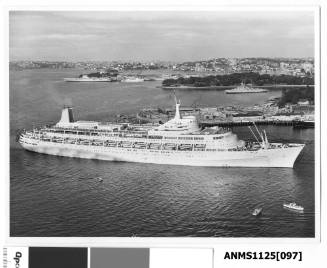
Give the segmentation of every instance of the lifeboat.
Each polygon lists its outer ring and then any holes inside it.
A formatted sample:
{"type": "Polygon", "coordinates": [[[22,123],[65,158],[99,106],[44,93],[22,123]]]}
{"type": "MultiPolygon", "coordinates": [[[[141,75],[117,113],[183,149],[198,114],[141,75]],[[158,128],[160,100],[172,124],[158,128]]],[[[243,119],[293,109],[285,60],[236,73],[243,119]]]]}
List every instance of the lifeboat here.
{"type": "Polygon", "coordinates": [[[135,143],[134,143],[133,147],[136,148],[141,149],[145,149],[146,147],[146,143],[142,142],[137,142],[135,143]]]}
{"type": "Polygon", "coordinates": [[[120,145],[120,147],[127,148],[131,148],[132,147],[132,143],[130,142],[121,142],[120,145]]]}
{"type": "Polygon", "coordinates": [[[192,144],[180,144],[179,146],[179,150],[188,151],[192,150],[192,144]]]}
{"type": "Polygon", "coordinates": [[[169,150],[175,150],[176,148],[176,144],[172,143],[168,143],[164,144],[164,149],[169,150]]]}
{"type": "Polygon", "coordinates": [[[148,146],[149,149],[152,149],[159,150],[161,146],[161,144],[157,143],[150,143],[148,146]]]}
{"type": "Polygon", "coordinates": [[[107,141],[106,144],[106,146],[111,147],[115,147],[117,143],[114,141],[107,141]]]}

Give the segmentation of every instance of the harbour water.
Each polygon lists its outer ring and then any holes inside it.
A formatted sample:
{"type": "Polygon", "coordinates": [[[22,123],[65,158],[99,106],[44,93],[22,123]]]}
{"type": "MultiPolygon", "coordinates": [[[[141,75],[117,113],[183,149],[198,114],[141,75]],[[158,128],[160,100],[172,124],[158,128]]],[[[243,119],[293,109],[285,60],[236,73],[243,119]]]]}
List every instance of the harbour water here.
{"type": "MultiPolygon", "coordinates": [[[[167,107],[173,104],[172,92],[156,88],[162,82],[124,83],[65,83],[62,78],[77,76],[81,70],[45,70],[10,71],[10,236],[95,236],[118,237],[129,236],[156,237],[315,237],[314,193],[314,129],[296,129],[284,126],[264,126],[271,141],[305,143],[306,146],[296,162],[294,169],[282,168],[219,168],[176,166],[114,162],[59,157],[34,153],[23,150],[15,140],[18,129],[26,128],[58,121],[63,104],[73,104],[76,119],[107,121],[113,120],[116,114],[127,114],[136,112],[145,107],[167,107]],[[285,210],[282,206],[284,202],[297,202],[305,208],[303,213],[285,210]],[[262,217],[251,216],[253,209],[258,206],[263,208],[262,217]],[[104,181],[97,181],[95,177],[101,177],[104,181]]],[[[176,92],[184,105],[189,106],[195,103],[205,106],[214,106],[239,104],[246,105],[261,103],[265,100],[281,93],[275,91],[253,96],[229,95],[221,91],[209,91],[194,90],[176,92]]],[[[253,139],[247,127],[238,127],[233,129],[241,139],[253,139]]]]}

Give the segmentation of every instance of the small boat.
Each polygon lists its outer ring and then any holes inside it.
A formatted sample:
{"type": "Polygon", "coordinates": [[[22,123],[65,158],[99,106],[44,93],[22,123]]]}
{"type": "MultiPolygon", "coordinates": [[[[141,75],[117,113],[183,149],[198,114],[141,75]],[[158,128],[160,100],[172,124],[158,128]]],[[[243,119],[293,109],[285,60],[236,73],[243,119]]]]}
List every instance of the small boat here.
{"type": "Polygon", "coordinates": [[[255,208],[253,212],[252,213],[253,216],[259,216],[262,212],[262,208],[255,208]]]}
{"type": "Polygon", "coordinates": [[[146,143],[142,142],[137,142],[135,143],[134,143],[133,147],[136,148],[141,149],[145,149],[146,147],[146,143]]]}
{"type": "Polygon", "coordinates": [[[144,79],[142,78],[130,76],[128,76],[121,80],[121,82],[133,83],[144,82],[144,79]]]}
{"type": "Polygon", "coordinates": [[[168,143],[164,144],[164,149],[167,150],[175,150],[176,146],[176,144],[171,143],[168,143]]]}
{"type": "Polygon", "coordinates": [[[192,144],[180,144],[179,147],[180,150],[192,150],[192,144]]]}
{"type": "Polygon", "coordinates": [[[120,143],[120,147],[127,148],[131,148],[132,146],[132,142],[129,142],[125,141],[127,142],[122,142],[120,143]]]}
{"type": "Polygon", "coordinates": [[[284,202],[283,207],[290,209],[299,211],[303,211],[304,209],[302,206],[298,205],[297,204],[293,202],[294,203],[285,204],[284,202]]]}
{"type": "Polygon", "coordinates": [[[159,150],[161,146],[161,144],[157,143],[150,143],[148,146],[149,149],[152,149],[159,150]]]}
{"type": "Polygon", "coordinates": [[[100,182],[102,182],[104,180],[100,177],[96,177],[96,179],[100,182]]]}

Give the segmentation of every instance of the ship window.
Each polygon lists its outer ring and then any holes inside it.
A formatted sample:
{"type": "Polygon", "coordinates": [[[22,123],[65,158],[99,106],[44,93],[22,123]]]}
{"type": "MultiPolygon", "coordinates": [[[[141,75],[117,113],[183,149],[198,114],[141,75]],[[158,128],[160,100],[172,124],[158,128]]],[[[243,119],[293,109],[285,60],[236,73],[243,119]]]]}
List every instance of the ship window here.
{"type": "Polygon", "coordinates": [[[204,140],[204,138],[202,137],[194,137],[194,140],[204,140]]]}
{"type": "Polygon", "coordinates": [[[148,136],[149,139],[161,139],[164,137],[160,136],[148,136]]]}

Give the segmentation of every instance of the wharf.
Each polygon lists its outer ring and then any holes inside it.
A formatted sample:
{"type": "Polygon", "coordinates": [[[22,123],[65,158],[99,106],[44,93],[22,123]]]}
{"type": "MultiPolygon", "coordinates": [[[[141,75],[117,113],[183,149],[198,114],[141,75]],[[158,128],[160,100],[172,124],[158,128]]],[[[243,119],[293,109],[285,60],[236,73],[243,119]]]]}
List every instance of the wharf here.
{"type": "MultiPolygon", "coordinates": [[[[295,128],[314,128],[314,121],[310,121],[294,119],[283,120],[279,119],[264,119],[242,120],[235,121],[229,120],[204,120],[199,119],[199,123],[200,127],[209,127],[218,126],[222,127],[245,126],[250,126],[254,123],[258,125],[265,125],[288,126],[292,126],[295,128]]],[[[158,123],[167,121],[167,117],[166,120],[158,118],[154,118],[150,119],[151,118],[141,117],[138,113],[137,115],[137,119],[142,121],[145,122],[158,123]]]]}
{"type": "MultiPolygon", "coordinates": [[[[199,86],[183,85],[165,86],[161,85],[163,86],[156,86],[164,90],[212,90],[219,90],[232,89],[236,87],[238,85],[226,86],[199,86]]],[[[285,88],[301,88],[314,87],[314,85],[289,85],[278,84],[274,85],[266,85],[258,86],[254,85],[251,87],[256,88],[260,88],[274,90],[279,90],[285,88]]]]}
{"type": "Polygon", "coordinates": [[[267,125],[286,126],[292,126],[298,128],[314,128],[314,122],[310,122],[295,120],[256,120],[250,121],[246,120],[242,121],[221,121],[208,120],[204,121],[200,121],[199,124],[202,127],[207,127],[218,126],[223,127],[244,126],[250,126],[254,123],[258,125],[267,125]]]}

